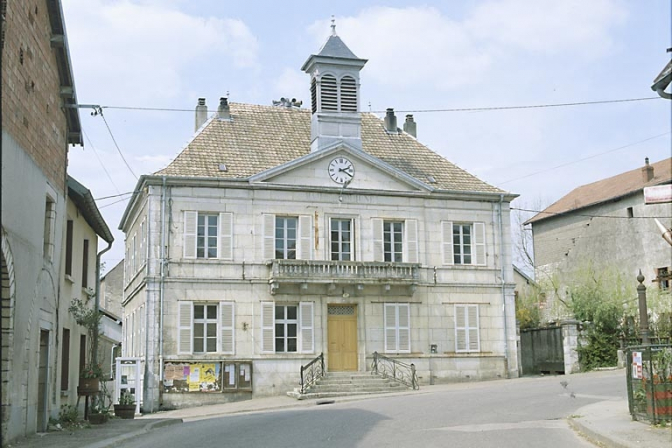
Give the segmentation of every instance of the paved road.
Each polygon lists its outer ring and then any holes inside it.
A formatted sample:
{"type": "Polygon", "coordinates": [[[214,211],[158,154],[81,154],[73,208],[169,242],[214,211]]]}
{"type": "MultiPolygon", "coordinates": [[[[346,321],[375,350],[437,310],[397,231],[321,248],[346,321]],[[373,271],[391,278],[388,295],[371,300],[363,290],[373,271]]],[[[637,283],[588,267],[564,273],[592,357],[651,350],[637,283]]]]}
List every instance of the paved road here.
{"type": "Polygon", "coordinates": [[[181,446],[272,447],[446,447],[593,447],[570,429],[565,419],[580,407],[599,401],[625,398],[625,379],[620,371],[576,375],[464,384],[450,391],[428,394],[407,395],[318,406],[302,409],[227,416],[190,422],[160,430],[137,438],[124,446],[139,448],[181,446]]]}

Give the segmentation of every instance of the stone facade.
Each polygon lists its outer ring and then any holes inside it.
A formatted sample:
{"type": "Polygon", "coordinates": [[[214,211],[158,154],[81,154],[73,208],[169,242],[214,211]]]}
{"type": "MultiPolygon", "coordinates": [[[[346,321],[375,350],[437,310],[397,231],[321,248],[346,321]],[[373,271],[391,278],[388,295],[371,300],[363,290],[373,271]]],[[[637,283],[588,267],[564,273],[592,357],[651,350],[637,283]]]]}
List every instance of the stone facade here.
{"type": "Polygon", "coordinates": [[[205,121],[185,150],[165,170],[141,178],[120,225],[126,236],[123,312],[124,356],[141,356],[147,365],[142,399],[144,411],[287,393],[299,385],[301,368],[323,352],[328,370],[369,371],[374,351],[415,366],[421,383],[512,377],[518,375],[509,215],[509,203],[515,196],[483,182],[448,162],[396,127],[391,108],[385,121],[358,111],[359,71],[366,61],[355,57],[334,33],[318,55],[311,55],[304,67],[311,77],[312,109],[220,103],[221,112],[205,121]]]}

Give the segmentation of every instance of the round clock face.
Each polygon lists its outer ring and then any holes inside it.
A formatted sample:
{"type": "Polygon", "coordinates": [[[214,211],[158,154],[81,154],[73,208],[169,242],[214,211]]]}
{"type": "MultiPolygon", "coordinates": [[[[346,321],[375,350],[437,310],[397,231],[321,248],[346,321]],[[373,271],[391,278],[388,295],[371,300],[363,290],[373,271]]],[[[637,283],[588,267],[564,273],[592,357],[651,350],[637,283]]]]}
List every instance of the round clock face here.
{"type": "Polygon", "coordinates": [[[346,158],[342,157],[337,157],[331,161],[328,167],[328,171],[329,175],[334,182],[341,184],[351,181],[354,177],[355,173],[354,166],[351,161],[346,158]]]}

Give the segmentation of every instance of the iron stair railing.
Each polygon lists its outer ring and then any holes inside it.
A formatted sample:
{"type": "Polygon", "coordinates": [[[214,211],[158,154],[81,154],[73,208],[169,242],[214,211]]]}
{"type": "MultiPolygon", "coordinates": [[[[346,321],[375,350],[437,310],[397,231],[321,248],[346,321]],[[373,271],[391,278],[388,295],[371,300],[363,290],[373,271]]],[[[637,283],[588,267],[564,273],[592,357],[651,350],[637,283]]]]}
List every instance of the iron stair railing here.
{"type": "Polygon", "coordinates": [[[322,352],[320,355],[315,358],[305,366],[301,365],[300,378],[300,393],[305,394],[311,386],[315,385],[318,380],[323,377],[325,372],[324,363],[324,357],[322,352]]]}
{"type": "Polygon", "coordinates": [[[409,364],[381,355],[377,352],[373,352],[373,361],[371,367],[372,375],[374,373],[383,377],[391,379],[410,387],[415,390],[419,389],[418,379],[417,377],[415,365],[413,363],[409,364]]]}

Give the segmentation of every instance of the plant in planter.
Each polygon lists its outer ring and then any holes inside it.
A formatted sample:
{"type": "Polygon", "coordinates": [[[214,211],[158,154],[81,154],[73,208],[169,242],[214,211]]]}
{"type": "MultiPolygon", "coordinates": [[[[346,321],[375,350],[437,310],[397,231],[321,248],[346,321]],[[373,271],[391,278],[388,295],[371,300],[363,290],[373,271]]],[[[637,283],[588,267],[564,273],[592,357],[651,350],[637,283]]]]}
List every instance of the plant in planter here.
{"type": "Polygon", "coordinates": [[[100,392],[93,397],[91,412],[89,416],[89,422],[92,424],[101,424],[107,422],[110,416],[110,409],[112,405],[112,398],[107,389],[107,383],[104,381],[100,383],[101,387],[100,392]]]}
{"type": "MultiPolygon", "coordinates": [[[[78,324],[82,326],[86,329],[88,340],[93,340],[99,329],[102,315],[93,308],[87,305],[95,294],[92,290],[87,290],[87,298],[86,303],[79,299],[73,299],[68,310],[73,316],[78,324]]],[[[96,362],[96,358],[91,348],[88,354],[88,363],[80,373],[80,381],[78,391],[78,395],[92,395],[98,393],[100,389],[99,382],[103,375],[101,366],[96,362]]]]}
{"type": "Polygon", "coordinates": [[[121,395],[119,399],[119,403],[114,405],[115,415],[123,419],[134,419],[136,406],[134,397],[131,393],[124,391],[121,395]]]}

